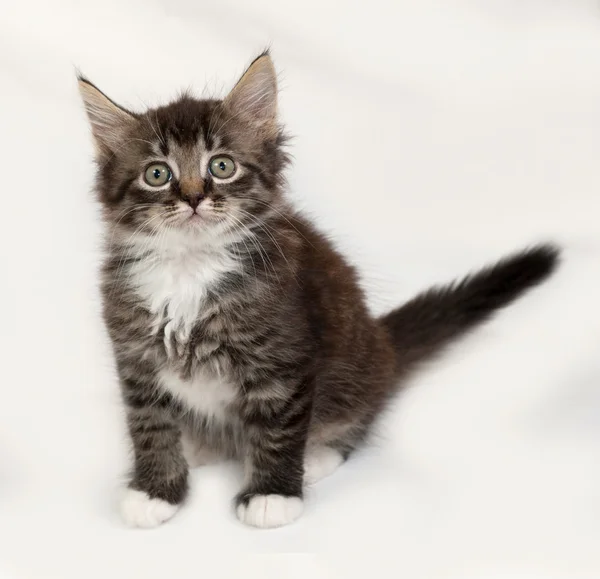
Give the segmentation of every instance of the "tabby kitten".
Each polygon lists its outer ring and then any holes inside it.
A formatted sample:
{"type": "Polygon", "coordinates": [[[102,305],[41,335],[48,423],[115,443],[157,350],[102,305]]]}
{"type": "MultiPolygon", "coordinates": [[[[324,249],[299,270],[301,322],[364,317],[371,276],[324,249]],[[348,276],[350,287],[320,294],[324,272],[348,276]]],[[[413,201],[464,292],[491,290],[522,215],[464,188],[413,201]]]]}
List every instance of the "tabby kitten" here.
{"type": "Polygon", "coordinates": [[[114,103],[83,76],[78,82],[95,140],[97,165],[96,188],[108,228],[102,287],[105,322],[112,341],[135,456],[131,478],[122,503],[122,513],[128,525],[152,528],[173,517],[188,493],[188,468],[216,457],[240,458],[245,468],[245,483],[235,500],[237,517],[251,526],[272,527],[289,524],[303,512],[303,487],[333,472],[365,440],[373,424],[410,370],[545,278],[554,270],[558,253],[551,245],[526,250],[455,284],[429,290],[380,319],[370,315],[354,269],[307,220],[293,211],[284,195],[285,137],[278,123],[276,73],[267,52],[256,59],[224,100],[198,100],[186,94],[169,105],[136,114],[114,103]]]}

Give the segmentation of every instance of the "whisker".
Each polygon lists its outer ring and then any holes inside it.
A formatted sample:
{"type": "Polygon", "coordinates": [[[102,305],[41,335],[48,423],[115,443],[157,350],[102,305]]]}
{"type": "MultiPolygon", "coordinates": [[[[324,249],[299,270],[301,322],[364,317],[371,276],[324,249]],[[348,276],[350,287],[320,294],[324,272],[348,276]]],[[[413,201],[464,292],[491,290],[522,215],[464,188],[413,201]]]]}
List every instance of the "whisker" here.
{"type": "MultiPolygon", "coordinates": [[[[133,253],[135,247],[133,241],[142,231],[146,227],[156,219],[161,218],[161,214],[156,214],[142,222],[123,244],[125,250],[120,259],[117,265],[117,269],[114,275],[113,287],[109,295],[109,299],[111,299],[117,286],[117,283],[121,281],[120,279],[125,262],[133,253]]],[[[145,245],[142,252],[141,250],[139,255],[143,256],[145,251],[145,245]]],[[[154,230],[154,228],[152,228],[151,235],[154,230]]]]}
{"type": "Polygon", "coordinates": [[[292,222],[284,213],[269,203],[260,199],[253,198],[247,197],[236,197],[236,199],[244,200],[249,201],[260,203],[266,206],[271,210],[281,217],[304,239],[313,247],[315,246],[312,243],[292,222]]]}
{"type": "Polygon", "coordinates": [[[284,253],[281,247],[275,238],[273,233],[271,233],[272,230],[264,223],[262,223],[254,216],[250,213],[242,209],[238,209],[242,214],[251,219],[255,222],[258,228],[264,231],[266,235],[270,238],[280,254],[285,261],[288,267],[290,272],[296,280],[296,277],[294,273],[290,263],[284,253]]]}
{"type": "MultiPolygon", "coordinates": [[[[140,255],[143,256],[146,254],[154,240],[156,239],[161,232],[161,225],[163,225],[164,221],[159,221],[159,223],[155,224],[152,229],[147,240],[145,242],[140,251],[140,255]]],[[[128,285],[134,272],[130,269],[127,277],[123,284],[128,285]]],[[[155,264],[156,266],[156,261],[160,260],[160,253],[157,253],[155,259],[155,264]]],[[[123,293],[118,303],[119,305],[124,297],[123,293]]],[[[154,216],[155,217],[162,217],[162,213],[154,216]]],[[[131,251],[133,251],[133,246],[132,244],[131,251]]],[[[162,228],[163,230],[166,228],[162,228]]]]}
{"type": "Polygon", "coordinates": [[[235,219],[239,226],[243,228],[243,230],[248,232],[248,238],[253,244],[258,251],[261,258],[265,267],[265,271],[268,275],[269,268],[267,265],[267,260],[271,270],[277,279],[278,283],[281,288],[281,282],[278,275],[275,267],[266,250],[257,238],[254,232],[245,224],[234,216],[230,214],[227,216],[231,219],[235,219]]]}

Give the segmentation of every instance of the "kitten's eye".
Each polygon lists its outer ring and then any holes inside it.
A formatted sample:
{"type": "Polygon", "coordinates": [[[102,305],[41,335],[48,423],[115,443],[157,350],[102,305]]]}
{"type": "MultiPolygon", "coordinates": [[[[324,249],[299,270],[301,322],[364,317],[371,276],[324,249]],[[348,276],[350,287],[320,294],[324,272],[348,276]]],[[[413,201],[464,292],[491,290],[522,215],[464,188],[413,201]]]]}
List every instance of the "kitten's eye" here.
{"type": "Polygon", "coordinates": [[[231,177],[234,173],[236,169],[234,161],[230,157],[224,156],[218,156],[220,157],[215,157],[210,161],[209,168],[210,172],[215,178],[220,179],[225,179],[231,177]]]}
{"type": "Polygon", "coordinates": [[[169,168],[166,164],[158,163],[149,166],[144,173],[144,179],[147,184],[154,187],[158,187],[164,185],[171,180],[172,175],[169,168]]]}

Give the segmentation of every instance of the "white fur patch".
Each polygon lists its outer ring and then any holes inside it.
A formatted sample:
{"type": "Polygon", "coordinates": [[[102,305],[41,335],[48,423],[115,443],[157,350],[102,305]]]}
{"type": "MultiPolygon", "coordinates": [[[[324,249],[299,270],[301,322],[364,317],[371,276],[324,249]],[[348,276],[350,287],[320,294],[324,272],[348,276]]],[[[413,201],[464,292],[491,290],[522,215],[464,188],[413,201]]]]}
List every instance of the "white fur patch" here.
{"type": "Polygon", "coordinates": [[[263,528],[270,528],[282,526],[289,524],[294,521],[302,514],[303,508],[303,500],[297,497],[287,497],[279,495],[258,495],[251,498],[247,506],[242,504],[237,507],[237,515],[240,521],[248,525],[263,528]]]}
{"type": "Polygon", "coordinates": [[[182,380],[177,373],[164,368],[159,375],[159,384],[176,398],[198,414],[210,420],[224,421],[227,407],[233,400],[237,394],[237,389],[229,383],[209,374],[208,372],[195,374],[192,380],[182,380]]]}
{"type": "Polygon", "coordinates": [[[169,353],[173,336],[181,343],[187,341],[191,330],[202,312],[202,306],[209,288],[217,283],[225,274],[239,270],[240,264],[225,246],[225,242],[232,239],[221,231],[203,234],[199,232],[195,235],[170,230],[157,234],[156,238],[135,239],[136,250],[141,251],[151,249],[151,254],[131,267],[130,279],[140,298],[155,316],[153,327],[156,333],[166,321],[165,336],[165,345],[169,353]]]}
{"type": "Polygon", "coordinates": [[[144,492],[127,488],[121,503],[121,514],[126,524],[131,527],[146,528],[153,528],[158,526],[171,518],[177,511],[178,507],[160,499],[152,499],[144,492]]]}
{"type": "Polygon", "coordinates": [[[342,455],[336,450],[325,446],[306,450],[308,451],[305,457],[304,468],[305,472],[304,476],[306,484],[312,484],[332,474],[344,461],[342,455]]]}

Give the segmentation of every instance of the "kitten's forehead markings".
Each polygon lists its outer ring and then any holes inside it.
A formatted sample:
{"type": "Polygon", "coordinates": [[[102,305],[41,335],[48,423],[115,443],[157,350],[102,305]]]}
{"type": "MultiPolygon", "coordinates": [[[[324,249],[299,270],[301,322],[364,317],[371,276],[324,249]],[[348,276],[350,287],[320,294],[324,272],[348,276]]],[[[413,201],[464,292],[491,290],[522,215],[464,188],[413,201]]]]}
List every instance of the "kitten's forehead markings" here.
{"type": "Polygon", "coordinates": [[[152,143],[151,147],[152,151],[152,152],[155,156],[160,158],[164,157],[164,153],[161,149],[160,144],[156,143],[152,143]]]}
{"type": "Polygon", "coordinates": [[[198,147],[201,152],[201,175],[204,180],[207,180],[208,174],[210,159],[216,155],[220,151],[221,145],[221,140],[218,136],[214,136],[212,140],[212,146],[210,149],[207,147],[203,136],[201,136],[198,141],[198,147]]]}
{"type": "Polygon", "coordinates": [[[170,153],[169,157],[175,157],[179,162],[180,174],[176,175],[178,179],[183,178],[192,179],[200,177],[206,179],[206,172],[205,165],[207,160],[205,156],[206,153],[202,146],[201,142],[197,142],[190,146],[183,146],[172,139],[169,139],[168,145],[170,153]]]}
{"type": "Polygon", "coordinates": [[[211,150],[212,150],[216,151],[220,149],[222,144],[221,139],[218,135],[214,135],[212,139],[212,146],[211,150]]]}

